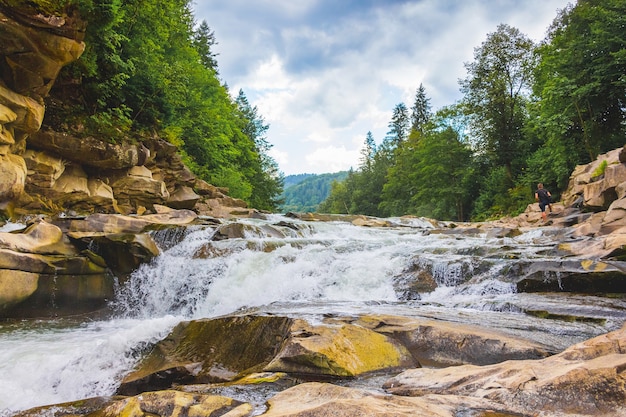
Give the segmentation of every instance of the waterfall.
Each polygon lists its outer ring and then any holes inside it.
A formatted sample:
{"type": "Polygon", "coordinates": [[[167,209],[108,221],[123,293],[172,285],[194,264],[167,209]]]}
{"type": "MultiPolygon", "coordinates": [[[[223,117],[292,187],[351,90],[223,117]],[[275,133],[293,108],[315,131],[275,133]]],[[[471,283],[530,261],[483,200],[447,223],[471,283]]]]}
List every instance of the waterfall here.
{"type": "Polygon", "coordinates": [[[553,243],[539,231],[528,232],[515,238],[494,239],[481,235],[464,236],[428,233],[433,225],[420,219],[395,220],[397,227],[381,228],[358,227],[342,222],[307,223],[275,215],[266,220],[248,220],[157,233],[155,237],[163,253],[139,268],[121,288],[112,305],[115,317],[100,321],[55,320],[6,324],[0,330],[0,416],[11,416],[15,411],[42,405],[113,394],[122,379],[152,344],[163,338],[180,321],[243,312],[264,312],[309,318],[329,314],[394,314],[438,318],[510,329],[557,347],[603,332],[623,321],[626,307],[620,300],[594,300],[597,309],[586,313],[615,319],[604,326],[591,323],[542,321],[524,314],[524,310],[554,309],[556,304],[588,308],[590,297],[564,300],[542,295],[517,294],[512,278],[517,271],[515,262],[546,257],[544,249],[553,243]],[[405,295],[418,276],[426,276],[436,288],[410,297],[405,295]],[[238,226],[243,237],[223,238],[230,226],[238,226]]]}
{"type": "Polygon", "coordinates": [[[376,238],[374,233],[340,223],[319,226],[315,231],[305,228],[298,234],[277,238],[265,235],[262,228],[250,229],[245,239],[212,240],[216,229],[207,228],[191,232],[177,245],[167,250],[152,263],[144,265],[136,271],[116,302],[116,306],[129,316],[154,317],[171,314],[192,318],[217,316],[248,307],[284,302],[339,301],[361,302],[374,301],[397,301],[391,278],[399,273],[412,251],[409,237],[393,237],[383,240],[376,238]]]}

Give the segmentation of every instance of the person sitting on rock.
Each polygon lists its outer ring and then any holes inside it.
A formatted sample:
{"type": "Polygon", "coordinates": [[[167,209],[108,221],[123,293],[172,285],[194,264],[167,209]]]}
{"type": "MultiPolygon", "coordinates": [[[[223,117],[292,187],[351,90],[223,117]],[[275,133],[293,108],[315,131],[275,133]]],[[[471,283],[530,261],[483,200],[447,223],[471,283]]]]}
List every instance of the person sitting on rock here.
{"type": "Polygon", "coordinates": [[[542,220],[545,222],[547,219],[547,215],[545,211],[546,205],[552,213],[551,198],[551,193],[543,188],[543,184],[539,182],[538,187],[535,193],[535,200],[539,202],[539,207],[541,211],[542,220]]]}

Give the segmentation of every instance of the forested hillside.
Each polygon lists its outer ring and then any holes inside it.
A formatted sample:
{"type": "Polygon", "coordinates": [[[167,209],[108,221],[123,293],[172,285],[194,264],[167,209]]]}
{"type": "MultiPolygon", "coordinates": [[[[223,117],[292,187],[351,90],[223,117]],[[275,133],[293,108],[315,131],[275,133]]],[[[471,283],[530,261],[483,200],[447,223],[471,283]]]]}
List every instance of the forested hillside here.
{"type": "MultiPolygon", "coordinates": [[[[466,76],[458,82],[464,98],[439,109],[432,109],[426,89],[420,83],[410,107],[403,103],[395,105],[385,138],[365,137],[360,166],[343,181],[334,183],[329,198],[318,207],[319,211],[387,216],[410,214],[454,220],[483,219],[518,213],[531,201],[537,182],[542,182],[557,198],[575,166],[592,160],[599,154],[626,144],[626,0],[579,0],[558,13],[543,40],[537,44],[517,29],[502,23],[475,48],[473,60],[465,63],[466,76]]],[[[189,0],[42,0],[34,2],[17,0],[6,3],[13,7],[31,8],[34,4],[45,15],[48,11],[75,20],[84,20],[86,50],[79,60],[63,69],[47,99],[43,128],[117,143],[124,142],[142,143],[159,138],[175,145],[194,174],[212,184],[228,188],[230,196],[242,199],[257,209],[277,210],[284,179],[270,153],[271,146],[266,137],[269,127],[242,90],[234,94],[219,77],[218,58],[212,50],[217,41],[208,22],[196,22],[189,0]]],[[[312,195],[299,203],[308,204],[315,200],[312,195]]]]}
{"type": "Polygon", "coordinates": [[[315,174],[302,174],[286,176],[284,180],[285,187],[280,199],[283,201],[279,207],[282,212],[316,212],[320,203],[328,197],[333,183],[343,181],[348,175],[347,171],[317,175],[315,174]]]}
{"type": "Polygon", "coordinates": [[[186,164],[200,178],[212,184],[228,188],[230,196],[245,200],[254,208],[273,210],[282,191],[282,176],[275,161],[267,154],[271,146],[266,139],[267,125],[255,107],[249,103],[243,91],[231,95],[225,81],[220,80],[217,58],[211,49],[217,42],[208,23],[194,21],[191,1],[183,0],[56,0],[32,2],[19,0],[10,2],[13,7],[29,8],[36,4],[37,12],[52,13],[74,19],[84,20],[86,50],[78,61],[64,68],[46,102],[46,113],[43,128],[72,134],[78,137],[92,137],[111,142],[143,142],[160,137],[177,146],[186,164]]]}
{"type": "Polygon", "coordinates": [[[304,174],[298,174],[285,176],[284,179],[284,188],[285,190],[290,187],[299,183],[310,177],[312,177],[316,175],[317,174],[302,173],[304,174]]]}
{"type": "Polygon", "coordinates": [[[394,107],[387,134],[378,146],[370,133],[365,137],[360,167],[343,182],[334,184],[330,197],[320,205],[320,211],[339,213],[358,213],[385,217],[408,214],[455,220],[484,219],[519,213],[532,201],[537,183],[543,182],[556,198],[566,186],[570,174],[576,165],[591,162],[599,154],[624,145],[626,138],[626,0],[579,0],[558,13],[542,42],[536,44],[516,28],[502,24],[475,48],[473,61],[465,63],[467,74],[460,82],[463,100],[432,111],[425,87],[419,85],[410,110],[403,102],[394,107]]]}

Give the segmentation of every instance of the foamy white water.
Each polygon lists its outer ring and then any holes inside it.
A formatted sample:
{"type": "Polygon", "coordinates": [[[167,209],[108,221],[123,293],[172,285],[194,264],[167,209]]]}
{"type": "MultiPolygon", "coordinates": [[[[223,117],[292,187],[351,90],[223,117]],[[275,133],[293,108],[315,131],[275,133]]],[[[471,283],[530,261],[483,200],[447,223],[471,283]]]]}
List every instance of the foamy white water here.
{"type": "Polygon", "coordinates": [[[67,327],[58,322],[59,327],[52,327],[43,323],[34,323],[24,329],[4,329],[0,336],[0,379],[1,383],[0,414],[8,416],[14,411],[38,405],[52,404],[114,393],[123,375],[136,364],[142,348],[163,338],[180,319],[169,316],[147,320],[118,319],[105,322],[96,322],[67,327]]]}
{"type": "MultiPolygon", "coordinates": [[[[528,233],[513,239],[488,239],[484,236],[468,237],[428,234],[429,224],[418,219],[403,220],[407,227],[377,229],[352,226],[346,223],[304,223],[274,215],[269,221],[246,220],[246,238],[214,241],[215,227],[199,228],[188,233],[182,241],[166,250],[152,262],[141,267],[123,289],[115,303],[119,315],[111,320],[81,323],[62,321],[13,324],[0,327],[0,416],[8,416],[17,410],[114,393],[121,379],[136,363],[145,349],[162,338],[180,321],[221,315],[245,310],[305,316],[328,313],[385,313],[435,317],[507,328],[516,333],[531,336],[554,347],[612,329],[625,317],[624,304],[619,301],[595,300],[587,314],[610,318],[606,325],[544,321],[523,315],[522,308],[556,308],[563,298],[516,293],[514,284],[501,279],[508,260],[495,258],[486,264],[482,260],[486,254],[513,248],[517,257],[543,258],[542,251],[551,244],[541,231],[528,233]],[[421,300],[406,300],[397,289],[397,283],[416,263],[429,266],[439,287],[431,293],[421,295],[421,300]],[[275,230],[281,230],[287,237],[276,237],[275,230]],[[278,225],[279,220],[297,226],[278,225]]],[[[579,303],[582,310],[588,307],[590,297],[570,297],[567,303],[579,303]]]]}

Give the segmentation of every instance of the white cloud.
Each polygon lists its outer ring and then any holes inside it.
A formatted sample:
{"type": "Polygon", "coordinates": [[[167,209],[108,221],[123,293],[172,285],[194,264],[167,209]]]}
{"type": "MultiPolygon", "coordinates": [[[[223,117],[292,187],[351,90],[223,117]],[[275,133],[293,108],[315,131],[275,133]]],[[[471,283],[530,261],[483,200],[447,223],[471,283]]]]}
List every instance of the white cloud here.
{"type": "Polygon", "coordinates": [[[508,0],[490,1],[390,0],[383,2],[356,0],[308,0],[304,1],[270,0],[251,2],[244,0],[203,0],[196,8],[196,20],[204,19],[215,32],[218,44],[216,48],[221,77],[236,91],[242,88],[251,102],[270,125],[268,139],[273,145],[272,154],[285,174],[333,172],[357,166],[360,148],[367,132],[372,131],[377,142],[383,141],[394,105],[403,102],[410,108],[416,89],[423,83],[434,110],[461,99],[458,80],[465,77],[464,63],[473,60],[473,52],[501,22],[514,26],[536,41],[542,39],[558,8],[566,7],[568,0],[508,0]]]}
{"type": "MultiPolygon", "coordinates": [[[[343,146],[334,146],[317,147],[314,151],[305,155],[305,159],[308,165],[316,172],[335,172],[348,169],[352,167],[356,168],[355,161],[358,161],[359,153],[358,149],[347,149],[343,146]],[[329,171],[326,167],[330,167],[329,171]],[[318,171],[321,169],[325,169],[322,171],[318,171]]],[[[306,170],[302,172],[310,172],[306,170]]]]}
{"type": "Polygon", "coordinates": [[[274,148],[273,148],[267,153],[280,165],[284,165],[288,164],[289,160],[289,154],[286,152],[278,150],[274,148]]]}

